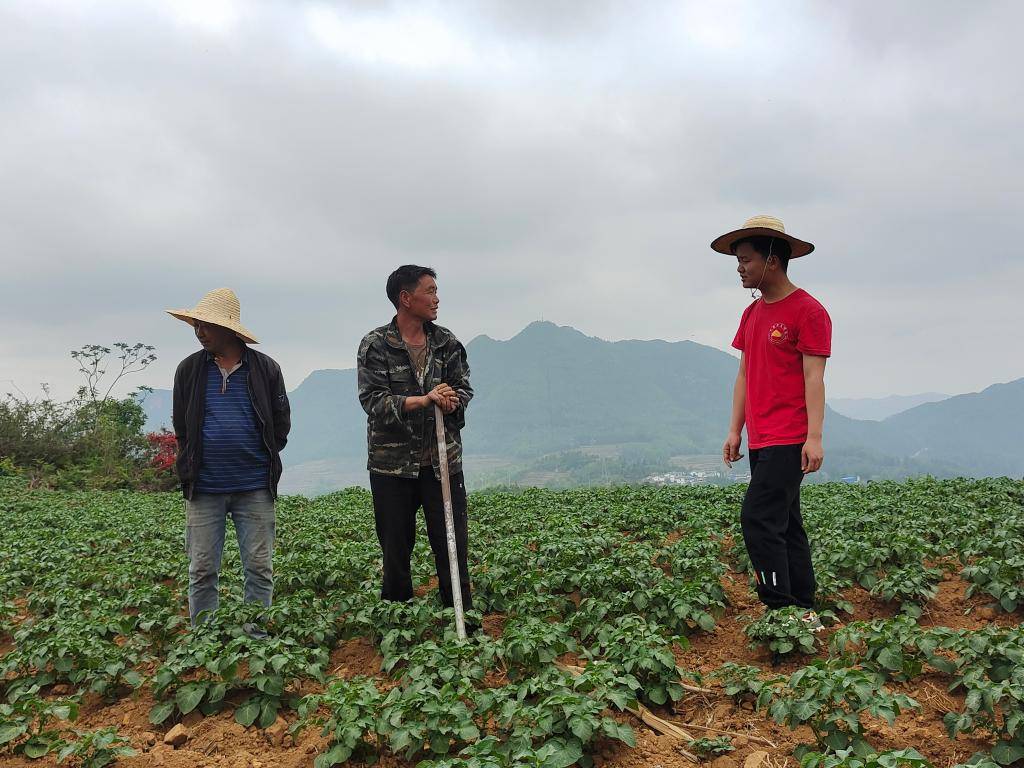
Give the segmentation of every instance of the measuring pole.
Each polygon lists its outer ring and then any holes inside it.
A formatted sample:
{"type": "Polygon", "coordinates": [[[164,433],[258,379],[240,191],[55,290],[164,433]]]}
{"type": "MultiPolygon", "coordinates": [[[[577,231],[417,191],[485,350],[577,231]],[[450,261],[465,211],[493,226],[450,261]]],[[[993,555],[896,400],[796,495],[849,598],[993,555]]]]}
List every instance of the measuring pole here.
{"type": "Polygon", "coordinates": [[[466,639],[466,633],[462,598],[458,556],[452,504],[445,430],[442,411],[435,402],[434,409],[443,500],[446,535],[453,603],[455,614],[458,639],[466,639]]]}

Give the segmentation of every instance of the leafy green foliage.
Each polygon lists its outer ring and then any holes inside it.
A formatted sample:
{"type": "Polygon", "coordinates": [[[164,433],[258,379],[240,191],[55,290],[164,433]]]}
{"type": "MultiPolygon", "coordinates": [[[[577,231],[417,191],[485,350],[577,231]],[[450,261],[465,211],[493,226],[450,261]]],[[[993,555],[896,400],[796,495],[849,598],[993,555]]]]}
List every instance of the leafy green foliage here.
{"type": "Polygon", "coordinates": [[[559,656],[579,648],[568,626],[558,622],[553,623],[534,617],[526,616],[513,619],[504,628],[500,643],[497,648],[497,655],[508,669],[515,674],[527,674],[539,671],[542,667],[555,661],[559,656]]]}
{"type": "Polygon", "coordinates": [[[752,647],[759,643],[766,645],[770,651],[782,657],[795,651],[805,654],[814,654],[817,648],[816,638],[809,626],[802,618],[806,611],[802,608],[791,606],[784,608],[766,611],[762,617],[752,622],[745,628],[745,632],[752,642],[752,647]]]}
{"type": "Polygon", "coordinates": [[[755,710],[762,710],[770,704],[780,686],[786,682],[786,677],[772,675],[765,677],[763,671],[757,667],[727,662],[710,674],[712,677],[719,680],[726,694],[730,696],[738,703],[749,701],[753,703],[755,710]]]}
{"type": "Polygon", "coordinates": [[[635,746],[635,735],[631,728],[604,714],[608,708],[622,710],[636,705],[635,692],[640,684],[632,676],[618,672],[613,664],[593,662],[579,675],[553,670],[517,685],[509,685],[483,694],[477,701],[478,712],[489,712],[498,724],[512,750],[527,752],[541,745],[555,747],[545,764],[566,766],[583,759],[591,744],[599,738],[617,739],[631,746],[635,746]]]}
{"type": "Polygon", "coordinates": [[[944,722],[951,736],[981,729],[995,736],[996,743],[992,751],[992,759],[1002,765],[1009,765],[1024,758],[1024,626],[1011,628],[991,627],[974,632],[934,632],[929,640],[937,647],[955,656],[952,689],[961,689],[967,694],[962,711],[946,713],[944,722]]]}
{"type": "Polygon", "coordinates": [[[579,760],[580,756],[563,742],[549,742],[537,748],[529,747],[514,747],[494,736],[488,736],[460,750],[458,756],[424,760],[417,763],[416,768],[564,768],[579,760]]]}
{"type": "Polygon", "coordinates": [[[931,764],[918,752],[911,748],[878,753],[872,752],[865,755],[859,755],[850,749],[841,749],[834,753],[825,753],[812,752],[803,756],[800,763],[800,768],[931,768],[931,764]]]}
{"type": "MultiPolygon", "coordinates": [[[[902,711],[918,707],[917,702],[902,694],[893,694],[882,685],[883,676],[854,669],[829,666],[819,661],[794,673],[779,691],[770,709],[771,716],[778,722],[793,727],[802,724],[808,725],[814,734],[818,745],[835,751],[848,749],[859,756],[871,753],[871,746],[864,737],[864,729],[860,717],[865,713],[883,719],[891,725],[902,711]]],[[[797,751],[799,756],[808,751],[806,747],[797,751]]]]}
{"type": "Polygon", "coordinates": [[[364,738],[373,733],[376,717],[383,697],[369,678],[360,677],[349,680],[339,680],[332,683],[323,694],[307,697],[300,703],[298,709],[301,721],[292,729],[293,733],[311,723],[322,725],[322,735],[330,735],[330,741],[327,751],[317,756],[314,762],[314,768],[325,768],[344,763],[352,756],[361,757],[368,748],[364,738]],[[320,708],[326,709],[328,713],[325,717],[319,713],[320,708]]]}
{"type": "Polygon", "coordinates": [[[820,609],[835,612],[843,612],[849,615],[854,615],[854,605],[844,596],[844,592],[853,586],[852,580],[824,567],[819,564],[815,564],[815,574],[817,583],[816,602],[820,609]]]}
{"type": "Polygon", "coordinates": [[[887,601],[899,601],[901,610],[904,614],[917,618],[922,614],[922,605],[935,597],[938,591],[938,583],[942,575],[941,569],[925,567],[919,564],[909,564],[891,570],[873,586],[871,592],[887,601]]]}
{"type": "Polygon", "coordinates": [[[968,592],[968,596],[981,592],[994,597],[1003,611],[1014,612],[1024,601],[1024,554],[1019,551],[1008,556],[990,556],[981,558],[963,568],[962,575],[971,582],[968,592]]]}
{"type": "Polygon", "coordinates": [[[75,759],[80,768],[102,768],[114,762],[121,757],[135,756],[136,752],[127,741],[118,735],[116,729],[111,727],[89,732],[76,731],[79,740],[66,745],[58,754],[58,762],[61,763],[70,757],[75,759]]]}
{"type": "MultiPolygon", "coordinates": [[[[676,655],[714,627],[727,602],[721,583],[744,561],[737,512],[743,488],[629,488],[477,493],[470,498],[474,603],[500,631],[459,641],[433,589],[407,603],[384,603],[378,598],[380,567],[370,497],[355,489],[314,499],[279,498],[273,607],[243,606],[240,564],[230,526],[221,579],[221,608],[209,623],[188,628],[181,495],[34,490],[18,478],[0,477],[0,623],[0,755],[53,753],[84,740],[68,724],[80,696],[126,697],[143,687],[156,695],[151,718],[165,728],[185,713],[223,713],[250,728],[265,727],[293,707],[299,714],[294,729],[317,725],[329,740],[318,766],[350,760],[423,760],[427,766],[586,766],[608,739],[630,745],[634,737],[624,712],[639,702],[666,708],[686,694],[676,655]],[[270,638],[254,641],[241,627],[259,618],[270,638]],[[380,668],[364,652],[370,643],[380,655],[380,668]]],[[[938,675],[965,700],[948,719],[950,729],[992,742],[992,761],[1012,758],[1020,736],[1018,668],[1024,668],[1020,628],[994,626],[971,632],[935,627],[924,630],[906,613],[891,620],[850,624],[833,635],[830,664],[788,677],[737,664],[725,664],[713,674],[726,694],[796,725],[816,727],[816,752],[868,749],[859,719],[908,707],[880,684],[938,675]]],[[[1024,483],[1006,480],[927,482],[805,488],[802,507],[825,600],[836,608],[865,584],[880,593],[897,572],[920,572],[922,563],[976,565],[988,559],[1012,561],[1024,540],[1024,483]]],[[[411,571],[420,589],[434,573],[433,557],[421,527],[411,571]]],[[[927,608],[927,595],[905,589],[890,599],[927,608]]],[[[796,652],[805,626],[787,636],[796,652]]]]}
{"type": "Polygon", "coordinates": [[[30,758],[36,759],[63,747],[66,743],[62,737],[58,726],[61,721],[74,721],[78,718],[79,703],[76,697],[50,700],[41,697],[39,684],[26,685],[22,684],[8,687],[6,702],[0,703],[0,751],[7,750],[21,753],[30,758]]]}
{"type": "Polygon", "coordinates": [[[81,625],[64,623],[53,616],[25,623],[13,633],[17,649],[0,661],[0,676],[13,675],[45,685],[60,681],[65,681],[109,697],[119,687],[139,688],[143,678],[134,668],[146,660],[145,641],[139,636],[134,636],[127,642],[117,643],[122,626],[106,626],[96,620],[90,633],[83,633],[81,625]]]}
{"type": "Polygon", "coordinates": [[[704,737],[692,740],[688,742],[688,749],[699,757],[713,757],[727,754],[734,750],[731,740],[728,736],[720,736],[716,737],[704,737]]]}
{"type": "Polygon", "coordinates": [[[324,649],[307,647],[288,637],[272,636],[265,639],[254,639],[243,631],[243,626],[267,612],[261,605],[226,606],[207,622],[190,629],[170,651],[164,663],[155,673],[153,691],[158,702],[150,714],[151,723],[160,724],[176,712],[185,715],[197,709],[208,715],[222,708],[227,692],[237,690],[250,690],[253,694],[235,710],[235,718],[241,725],[249,726],[255,723],[263,729],[273,722],[284,699],[296,704],[286,691],[289,682],[303,679],[324,680],[328,654],[324,649]]]}
{"type": "Polygon", "coordinates": [[[626,615],[597,630],[593,645],[585,650],[587,658],[602,658],[612,662],[624,672],[635,677],[641,683],[641,700],[658,705],[663,705],[670,701],[677,701],[684,696],[680,673],[671,647],[673,642],[685,642],[685,638],[665,636],[658,627],[639,615],[626,615]]]}
{"type": "Polygon", "coordinates": [[[922,673],[928,656],[920,649],[924,634],[908,614],[897,618],[852,623],[838,630],[831,640],[832,647],[851,663],[858,663],[866,669],[883,673],[888,678],[894,680],[912,680],[922,673]]]}
{"type": "Polygon", "coordinates": [[[474,690],[469,680],[455,680],[436,686],[430,681],[411,681],[393,688],[381,702],[375,730],[386,740],[390,749],[410,759],[425,752],[441,755],[448,754],[457,744],[467,744],[479,738],[481,733],[474,721],[467,701],[472,701],[474,690]]]}
{"type": "Polygon", "coordinates": [[[499,649],[490,638],[478,634],[461,641],[453,634],[439,640],[425,640],[401,654],[393,655],[385,664],[386,669],[395,669],[391,662],[405,664],[400,676],[404,681],[430,681],[440,685],[459,679],[481,682],[492,665],[499,649]]]}

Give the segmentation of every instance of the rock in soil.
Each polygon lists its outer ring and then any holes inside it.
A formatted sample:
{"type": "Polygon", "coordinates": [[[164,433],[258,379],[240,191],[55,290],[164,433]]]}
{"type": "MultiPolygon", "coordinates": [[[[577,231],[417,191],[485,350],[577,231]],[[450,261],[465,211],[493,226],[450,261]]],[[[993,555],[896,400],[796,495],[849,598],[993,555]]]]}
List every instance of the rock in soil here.
{"type": "Polygon", "coordinates": [[[185,726],[180,723],[174,726],[164,737],[164,743],[177,748],[184,744],[189,739],[189,731],[185,726]]]}

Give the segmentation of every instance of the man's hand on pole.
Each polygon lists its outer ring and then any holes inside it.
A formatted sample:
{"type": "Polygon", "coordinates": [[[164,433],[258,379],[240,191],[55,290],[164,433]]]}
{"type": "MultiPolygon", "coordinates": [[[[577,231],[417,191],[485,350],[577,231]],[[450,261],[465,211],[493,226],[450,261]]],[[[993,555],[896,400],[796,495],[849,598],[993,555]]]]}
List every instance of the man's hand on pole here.
{"type": "Polygon", "coordinates": [[[445,414],[450,414],[459,406],[460,400],[457,392],[447,384],[441,383],[434,388],[427,394],[427,398],[434,404],[438,405],[445,414]]]}

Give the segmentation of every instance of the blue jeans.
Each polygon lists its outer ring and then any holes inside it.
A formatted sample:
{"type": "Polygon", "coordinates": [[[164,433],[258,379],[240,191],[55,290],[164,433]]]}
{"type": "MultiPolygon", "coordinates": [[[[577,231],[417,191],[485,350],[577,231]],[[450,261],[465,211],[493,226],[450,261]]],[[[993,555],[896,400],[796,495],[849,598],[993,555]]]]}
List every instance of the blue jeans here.
{"type": "Polygon", "coordinates": [[[233,519],[244,573],[244,598],[246,602],[257,602],[269,607],[271,603],[273,588],[272,555],[275,536],[275,500],[268,489],[247,492],[224,494],[195,493],[192,501],[186,501],[186,549],[189,559],[189,611],[193,625],[201,611],[215,612],[219,603],[218,585],[228,515],[233,519]]]}

